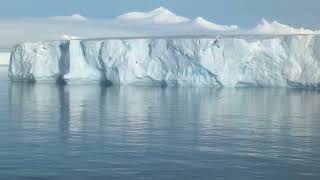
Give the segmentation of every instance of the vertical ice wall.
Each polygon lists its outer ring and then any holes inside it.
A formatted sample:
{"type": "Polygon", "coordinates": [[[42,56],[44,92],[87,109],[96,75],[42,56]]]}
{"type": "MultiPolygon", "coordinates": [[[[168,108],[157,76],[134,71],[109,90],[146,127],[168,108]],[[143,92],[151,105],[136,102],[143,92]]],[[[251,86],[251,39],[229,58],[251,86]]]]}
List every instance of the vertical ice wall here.
{"type": "Polygon", "coordinates": [[[12,80],[33,81],[53,81],[62,80],[68,83],[108,82],[114,84],[151,84],[175,86],[189,85],[194,86],[224,86],[228,87],[245,86],[274,87],[320,87],[320,36],[314,35],[294,35],[292,36],[249,36],[210,38],[154,38],[120,39],[84,40],[56,41],[46,42],[24,43],[15,46],[12,53],[9,71],[9,75],[12,80]]]}

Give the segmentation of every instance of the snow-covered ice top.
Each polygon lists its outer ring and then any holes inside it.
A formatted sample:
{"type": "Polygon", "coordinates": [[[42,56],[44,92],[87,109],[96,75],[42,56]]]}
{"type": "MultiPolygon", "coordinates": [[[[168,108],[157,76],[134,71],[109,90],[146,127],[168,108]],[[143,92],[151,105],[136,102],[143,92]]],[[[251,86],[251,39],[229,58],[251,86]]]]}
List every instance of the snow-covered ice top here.
{"type": "Polygon", "coordinates": [[[278,35],[276,36],[228,36],[206,37],[192,37],[176,38],[172,37],[152,38],[116,38],[89,40],[74,40],[31,42],[18,44],[13,49],[10,62],[9,75],[13,81],[30,81],[34,82],[49,81],[53,82],[60,81],[68,83],[99,82],[124,85],[131,84],[143,84],[177,86],[195,86],[228,87],[248,86],[263,87],[285,87],[320,88],[320,35],[296,35],[284,36],[278,35]]]}

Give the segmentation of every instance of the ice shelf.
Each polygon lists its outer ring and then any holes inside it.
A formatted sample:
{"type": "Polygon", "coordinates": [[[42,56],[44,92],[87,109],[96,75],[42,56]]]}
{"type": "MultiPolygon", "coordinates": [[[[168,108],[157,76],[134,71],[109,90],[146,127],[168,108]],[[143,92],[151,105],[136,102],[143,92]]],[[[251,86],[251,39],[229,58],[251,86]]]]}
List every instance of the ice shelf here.
{"type": "Polygon", "coordinates": [[[230,87],[248,86],[263,87],[287,87],[320,88],[320,35],[284,35],[262,36],[256,35],[236,36],[188,37],[152,37],[130,38],[106,38],[98,39],[27,42],[16,45],[12,50],[9,69],[9,77],[14,81],[48,82],[85,83],[100,82],[117,85],[138,85],[142,84],[174,86],[195,86],[230,87]]]}

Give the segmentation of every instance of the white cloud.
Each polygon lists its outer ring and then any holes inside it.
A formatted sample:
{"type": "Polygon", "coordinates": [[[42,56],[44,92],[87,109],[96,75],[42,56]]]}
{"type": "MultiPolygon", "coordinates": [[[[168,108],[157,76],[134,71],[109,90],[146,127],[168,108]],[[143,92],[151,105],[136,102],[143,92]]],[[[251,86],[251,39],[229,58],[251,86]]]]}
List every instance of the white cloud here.
{"type": "Polygon", "coordinates": [[[85,21],[89,20],[85,17],[79,14],[74,14],[70,16],[59,16],[51,17],[52,20],[63,21],[85,21]]]}

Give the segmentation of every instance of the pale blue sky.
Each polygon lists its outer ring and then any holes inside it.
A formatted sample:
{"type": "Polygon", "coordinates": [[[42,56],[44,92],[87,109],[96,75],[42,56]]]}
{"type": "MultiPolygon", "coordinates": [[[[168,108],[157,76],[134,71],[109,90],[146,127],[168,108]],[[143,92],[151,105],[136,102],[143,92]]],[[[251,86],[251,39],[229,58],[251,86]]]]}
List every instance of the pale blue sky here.
{"type": "Polygon", "coordinates": [[[0,18],[34,17],[38,17],[62,15],[70,15],[75,13],[79,13],[92,18],[110,18],[129,11],[139,10],[150,10],[158,7],[163,6],[180,15],[191,17],[202,16],[211,21],[224,24],[236,24],[245,27],[252,27],[263,17],[269,20],[276,20],[283,23],[295,26],[301,26],[320,29],[320,0],[0,0],[0,18]]]}

